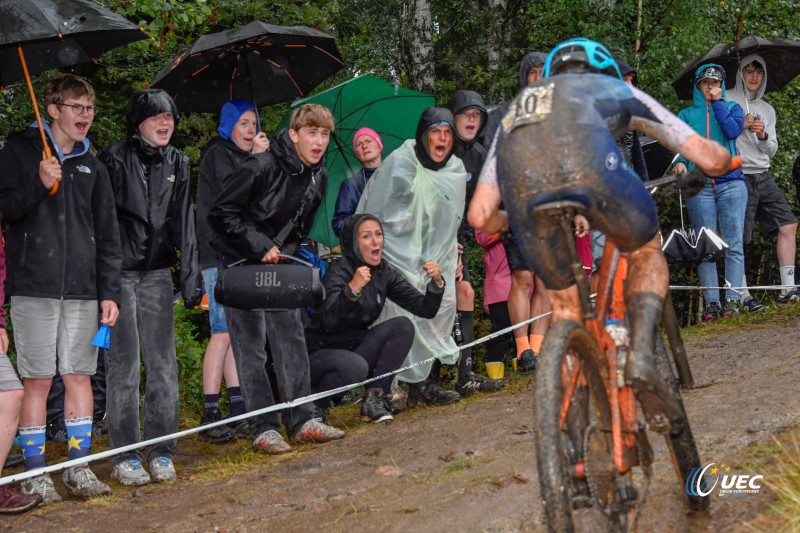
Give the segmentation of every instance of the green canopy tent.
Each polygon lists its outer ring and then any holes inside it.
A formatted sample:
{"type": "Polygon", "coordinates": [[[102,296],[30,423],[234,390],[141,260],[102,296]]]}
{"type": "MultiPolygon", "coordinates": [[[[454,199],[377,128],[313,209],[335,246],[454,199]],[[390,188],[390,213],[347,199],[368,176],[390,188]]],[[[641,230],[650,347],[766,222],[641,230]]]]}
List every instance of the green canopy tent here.
{"type": "MultiPolygon", "coordinates": [[[[382,139],[384,159],[406,140],[414,137],[418,121],[425,108],[435,105],[434,98],[430,95],[399,86],[368,75],[357,77],[325,91],[293,102],[292,109],[307,103],[322,104],[333,112],[335,127],[326,155],[326,163],[329,173],[329,179],[323,204],[318,212],[310,234],[311,238],[329,247],[339,244],[331,226],[336,201],[341,183],[362,167],[353,151],[353,136],[358,129],[366,126],[378,132],[382,139]]],[[[290,111],[279,127],[288,127],[290,111]]]]}

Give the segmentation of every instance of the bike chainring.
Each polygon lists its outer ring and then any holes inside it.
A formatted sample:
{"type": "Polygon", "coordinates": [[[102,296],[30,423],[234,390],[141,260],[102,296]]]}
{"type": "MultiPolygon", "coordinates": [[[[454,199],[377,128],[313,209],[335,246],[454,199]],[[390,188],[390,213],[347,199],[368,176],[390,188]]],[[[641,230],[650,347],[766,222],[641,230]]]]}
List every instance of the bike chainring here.
{"type": "Polygon", "coordinates": [[[592,496],[603,508],[607,508],[613,503],[614,491],[614,480],[616,476],[616,468],[614,464],[612,455],[610,454],[611,446],[606,444],[611,435],[599,429],[593,424],[587,428],[584,441],[584,455],[586,478],[592,496]]]}

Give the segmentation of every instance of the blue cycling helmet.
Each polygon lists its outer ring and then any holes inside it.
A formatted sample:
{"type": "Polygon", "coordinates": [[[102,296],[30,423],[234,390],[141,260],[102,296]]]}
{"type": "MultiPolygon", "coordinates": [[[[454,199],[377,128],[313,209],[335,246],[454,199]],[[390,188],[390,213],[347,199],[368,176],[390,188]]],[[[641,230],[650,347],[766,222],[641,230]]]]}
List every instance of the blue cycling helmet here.
{"type": "Polygon", "coordinates": [[[598,42],[583,37],[579,37],[564,41],[553,48],[548,55],[543,70],[543,77],[548,77],[560,74],[564,66],[573,63],[580,63],[592,71],[607,74],[613,77],[621,79],[622,75],[615,60],[606,47],[598,42]]]}

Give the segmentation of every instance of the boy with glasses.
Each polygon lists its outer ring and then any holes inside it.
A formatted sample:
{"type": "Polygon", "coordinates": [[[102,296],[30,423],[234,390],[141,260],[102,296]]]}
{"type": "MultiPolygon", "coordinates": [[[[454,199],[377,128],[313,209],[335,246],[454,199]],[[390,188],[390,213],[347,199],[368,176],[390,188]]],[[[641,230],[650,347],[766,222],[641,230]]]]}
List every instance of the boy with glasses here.
{"type": "MultiPolygon", "coordinates": [[[[97,348],[91,344],[98,327],[98,310],[101,324],[114,327],[119,313],[121,251],[114,199],[106,167],[92,153],[87,135],[95,114],[93,89],[85,80],[65,73],[49,82],[45,89],[46,110],[52,121],[44,125],[54,156],[42,161],[43,145],[35,124],[25,132],[12,136],[0,154],[0,210],[5,228],[8,274],[6,289],[10,297],[19,375],[24,379],[24,396],[19,422],[26,470],[44,467],[46,400],[57,365],[66,389],[64,409],[70,460],[87,456],[90,451],[93,407],[91,381],[97,365],[97,348]]],[[[88,498],[111,494],[110,488],[98,479],[85,463],[65,470],[63,480],[68,494],[88,498]]],[[[22,481],[22,492],[40,494],[46,504],[62,500],[47,473],[22,481]]]]}

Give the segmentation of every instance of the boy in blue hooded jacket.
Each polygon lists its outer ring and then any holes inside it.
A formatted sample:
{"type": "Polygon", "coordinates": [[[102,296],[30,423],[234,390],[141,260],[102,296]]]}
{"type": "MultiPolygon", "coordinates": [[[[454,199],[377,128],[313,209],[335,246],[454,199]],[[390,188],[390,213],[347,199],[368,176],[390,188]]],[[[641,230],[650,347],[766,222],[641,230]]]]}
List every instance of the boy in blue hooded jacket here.
{"type": "MultiPolygon", "coordinates": [[[[706,305],[703,318],[707,322],[721,316],[727,317],[737,312],[738,293],[730,285],[739,286],[744,270],[743,235],[745,214],[747,203],[747,189],[741,169],[735,169],[719,177],[707,179],[706,187],[697,195],[687,200],[687,206],[692,225],[697,233],[703,226],[716,231],[718,225],[722,237],[729,247],[725,255],[725,301],[720,304],[720,290],[715,288],[707,288],[702,291],[706,305]]],[[[696,70],[694,81],[693,105],[680,111],[678,117],[690,125],[697,133],[726,147],[732,156],[737,154],[735,141],[743,130],[744,114],[740,105],[725,100],[726,93],[724,83],[726,76],[724,69],[717,64],[704,64],[696,70]]],[[[698,267],[698,276],[702,287],[718,287],[716,262],[703,262],[698,267]]],[[[693,164],[680,157],[674,168],[674,172],[681,173],[693,168],[693,164]]]]}

